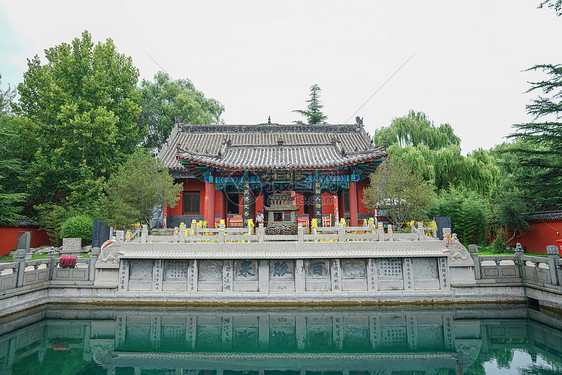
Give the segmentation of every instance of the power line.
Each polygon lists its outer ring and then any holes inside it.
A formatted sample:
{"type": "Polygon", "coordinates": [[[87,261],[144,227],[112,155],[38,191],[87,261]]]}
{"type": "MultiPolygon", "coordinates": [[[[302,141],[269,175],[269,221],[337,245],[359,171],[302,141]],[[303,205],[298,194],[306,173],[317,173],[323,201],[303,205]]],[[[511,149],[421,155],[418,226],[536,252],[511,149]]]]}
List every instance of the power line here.
{"type": "Polygon", "coordinates": [[[349,118],[345,121],[346,125],[367,103],[392,79],[416,54],[418,52],[416,52],[409,57],[390,77],[367,99],[349,118]]]}
{"type": "Polygon", "coordinates": [[[148,56],[161,70],[162,71],[167,74],[168,74],[166,70],[152,57],[149,53],[145,51],[145,52],[148,56]]]}

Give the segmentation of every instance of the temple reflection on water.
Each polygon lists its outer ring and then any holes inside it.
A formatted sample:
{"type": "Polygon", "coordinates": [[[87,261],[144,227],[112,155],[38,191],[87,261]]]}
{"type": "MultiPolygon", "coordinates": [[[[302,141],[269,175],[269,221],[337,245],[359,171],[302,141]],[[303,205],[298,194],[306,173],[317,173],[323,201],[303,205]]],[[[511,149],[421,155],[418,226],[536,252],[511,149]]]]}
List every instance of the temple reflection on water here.
{"type": "Polygon", "coordinates": [[[532,320],[526,321],[526,307],[516,307],[500,312],[494,307],[485,310],[463,309],[427,309],[420,310],[389,308],[376,311],[361,309],[348,310],[334,309],[323,311],[301,310],[243,310],[196,311],[132,309],[99,310],[47,308],[43,307],[0,326],[0,363],[2,375],[24,373],[26,363],[40,367],[56,364],[56,356],[80,352],[84,363],[90,362],[98,371],[85,373],[130,374],[141,375],[170,374],[231,375],[238,374],[273,375],[283,371],[284,375],[314,375],[320,372],[334,375],[405,374],[421,370],[431,375],[442,369],[455,369],[461,365],[466,368],[496,348],[504,348],[505,344],[536,354],[546,354],[562,364],[562,336],[560,320],[551,318],[539,312],[530,311],[532,320]]]}

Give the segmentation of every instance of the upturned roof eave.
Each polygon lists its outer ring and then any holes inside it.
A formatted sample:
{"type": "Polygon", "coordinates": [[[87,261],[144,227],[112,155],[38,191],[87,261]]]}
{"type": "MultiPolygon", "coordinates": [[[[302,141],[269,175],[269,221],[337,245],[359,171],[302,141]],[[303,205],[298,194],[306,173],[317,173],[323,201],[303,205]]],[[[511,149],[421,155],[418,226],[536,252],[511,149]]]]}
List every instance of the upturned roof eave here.
{"type": "Polygon", "coordinates": [[[219,168],[224,170],[237,171],[254,171],[259,170],[259,171],[275,169],[292,170],[316,170],[329,169],[331,170],[348,167],[357,163],[374,162],[378,159],[387,157],[387,154],[374,156],[367,158],[352,159],[338,164],[334,164],[303,166],[271,167],[267,165],[255,167],[233,166],[229,166],[224,164],[208,162],[200,160],[185,158],[178,156],[177,157],[178,162],[183,163],[190,163],[207,167],[219,168]]]}

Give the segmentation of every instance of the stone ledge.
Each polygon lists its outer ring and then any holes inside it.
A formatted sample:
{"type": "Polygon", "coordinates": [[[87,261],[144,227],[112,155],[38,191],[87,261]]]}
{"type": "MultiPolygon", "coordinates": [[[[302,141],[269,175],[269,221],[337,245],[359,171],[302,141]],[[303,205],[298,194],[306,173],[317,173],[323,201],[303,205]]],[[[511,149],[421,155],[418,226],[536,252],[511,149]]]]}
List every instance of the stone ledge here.
{"type": "MultiPolygon", "coordinates": [[[[195,293],[143,292],[117,292],[116,286],[106,287],[80,286],[64,287],[57,285],[3,297],[3,309],[0,316],[4,316],[48,303],[81,304],[149,305],[218,306],[232,307],[241,306],[256,307],[273,305],[277,307],[303,305],[349,306],[388,305],[460,304],[467,303],[525,303],[525,295],[522,286],[501,286],[495,285],[471,287],[457,287],[447,291],[429,291],[403,292],[389,291],[367,292],[341,292],[333,294],[308,292],[304,293],[248,293],[232,292],[223,294],[199,292],[195,293]]],[[[558,310],[562,310],[562,299],[559,291],[550,291],[527,287],[527,297],[539,299],[542,305],[558,310]]]]}
{"type": "Polygon", "coordinates": [[[303,243],[289,242],[267,243],[199,243],[195,244],[125,243],[120,245],[120,259],[183,259],[283,259],[352,258],[433,257],[446,257],[445,249],[440,241],[416,242],[390,242],[386,243],[366,242],[347,242],[343,243],[333,242],[303,243]]]}

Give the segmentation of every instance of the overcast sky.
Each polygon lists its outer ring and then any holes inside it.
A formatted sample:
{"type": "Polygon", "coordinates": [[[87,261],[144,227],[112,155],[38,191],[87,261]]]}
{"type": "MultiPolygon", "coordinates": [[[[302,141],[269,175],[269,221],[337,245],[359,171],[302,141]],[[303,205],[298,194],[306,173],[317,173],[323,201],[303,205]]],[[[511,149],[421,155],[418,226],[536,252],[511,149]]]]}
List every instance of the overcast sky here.
{"type": "Polygon", "coordinates": [[[104,1],[51,1],[0,0],[0,68],[3,89],[21,83],[27,59],[37,54],[44,60],[43,50],[79,36],[84,29],[90,31],[96,41],[112,38],[120,52],[132,57],[143,78],[151,79],[156,72],[163,69],[175,79],[188,78],[207,96],[221,101],[226,109],[222,117],[227,124],[250,124],[266,122],[269,115],[276,123],[290,123],[301,118],[291,110],[305,108],[310,86],[316,83],[322,88],[321,97],[329,123],[354,123],[354,113],[412,56],[407,64],[358,112],[370,133],[412,110],[425,112],[435,124],[449,123],[461,139],[464,153],[480,148],[489,148],[502,142],[513,124],[529,120],[524,107],[537,94],[525,94],[529,81],[542,77],[524,70],[538,63],[561,63],[560,38],[562,34],[562,20],[549,9],[536,10],[539,0],[489,0],[331,1],[327,0],[241,1],[104,1]]]}

